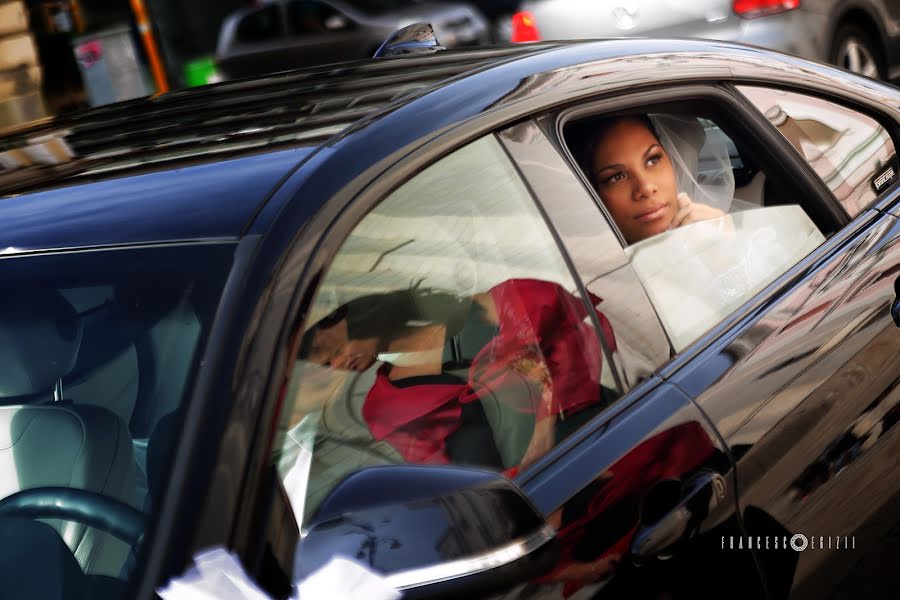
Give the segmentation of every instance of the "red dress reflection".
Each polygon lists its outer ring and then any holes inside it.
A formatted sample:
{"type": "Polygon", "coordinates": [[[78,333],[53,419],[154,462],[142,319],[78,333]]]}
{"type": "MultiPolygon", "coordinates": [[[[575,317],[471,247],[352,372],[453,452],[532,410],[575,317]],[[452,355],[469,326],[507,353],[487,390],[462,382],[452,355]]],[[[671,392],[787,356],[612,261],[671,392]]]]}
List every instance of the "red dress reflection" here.
{"type": "MultiPolygon", "coordinates": [[[[537,384],[541,391],[538,403],[531,394],[513,408],[535,415],[537,422],[556,415],[574,412],[599,402],[602,353],[584,303],[556,283],[527,279],[511,279],[496,286],[489,291],[496,309],[497,333],[475,357],[469,370],[468,381],[452,384],[423,381],[412,386],[398,386],[388,378],[390,366],[386,365],[379,369],[376,380],[365,401],[362,414],[376,440],[387,440],[409,463],[450,463],[445,447],[447,438],[459,429],[464,405],[479,400],[486,390],[496,390],[525,377],[537,384]]],[[[615,350],[615,339],[611,326],[603,314],[595,310],[610,352],[615,350]]],[[[601,303],[597,297],[590,297],[594,305],[601,303]]]]}
{"type": "Polygon", "coordinates": [[[645,440],[609,468],[597,485],[591,487],[592,495],[577,506],[567,505],[556,517],[563,519],[558,528],[561,556],[555,569],[535,583],[567,581],[563,596],[568,597],[588,582],[603,578],[612,572],[618,559],[627,555],[630,544],[639,526],[639,506],[641,501],[655,485],[668,479],[680,479],[702,466],[714,454],[714,447],[707,432],[698,422],[688,422],[673,427],[645,440]]]}

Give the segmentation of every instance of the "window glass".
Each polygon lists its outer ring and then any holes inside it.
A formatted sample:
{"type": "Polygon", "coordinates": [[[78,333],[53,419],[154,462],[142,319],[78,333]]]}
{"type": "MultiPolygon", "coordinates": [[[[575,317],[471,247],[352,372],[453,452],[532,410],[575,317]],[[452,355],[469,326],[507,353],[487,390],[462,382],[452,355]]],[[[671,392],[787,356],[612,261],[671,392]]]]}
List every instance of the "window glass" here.
{"type": "Polygon", "coordinates": [[[567,126],[566,136],[574,157],[625,243],[625,256],[650,298],[675,352],[680,351],[816,248],[826,239],[801,206],[789,203],[798,196],[786,192],[757,165],[711,117],[690,113],[634,113],[626,115],[583,119],[567,126]]]}
{"type": "Polygon", "coordinates": [[[886,130],[873,119],[860,113],[825,100],[792,92],[760,87],[740,86],[739,90],[753,103],[801,154],[831,190],[852,218],[873,203],[878,194],[897,181],[898,173],[894,143],[886,130]]]}
{"type": "Polygon", "coordinates": [[[608,376],[600,341],[614,349],[615,337],[603,314],[582,300],[555,241],[528,192],[494,137],[488,137],[470,144],[417,175],[370,212],[350,234],[323,279],[305,324],[296,333],[297,360],[287,390],[288,399],[276,458],[296,514],[307,522],[325,495],[348,473],[367,466],[397,463],[464,464],[516,474],[612,402],[620,392],[608,376]]]}
{"type": "MultiPolygon", "coordinates": [[[[501,132],[500,138],[559,234],[575,269],[588,292],[601,301],[596,307],[603,312],[615,333],[615,349],[609,349],[612,374],[624,390],[629,390],[644,380],[671,357],[671,347],[654,309],[620,244],[617,234],[609,224],[593,198],[559,152],[534,121],[526,121],[501,132]]],[[[552,131],[552,119],[547,128],[552,131]]]]}
{"type": "Polygon", "coordinates": [[[270,41],[282,36],[282,30],[280,10],[277,3],[260,9],[245,16],[238,25],[236,38],[239,43],[248,43],[270,41]]]}
{"type": "Polygon", "coordinates": [[[168,466],[177,437],[179,418],[175,416],[185,399],[233,254],[232,246],[191,246],[63,253],[43,256],[7,257],[0,260],[0,278],[4,291],[0,313],[0,472],[0,499],[22,492],[34,493],[44,506],[58,506],[61,510],[51,522],[29,521],[30,513],[6,513],[0,520],[1,535],[25,539],[15,561],[0,561],[6,581],[15,582],[23,589],[37,589],[29,577],[54,572],[68,597],[114,598],[127,588],[121,583],[136,571],[132,554],[145,528],[153,524],[167,480],[168,466]],[[134,539],[124,541],[99,525],[89,526],[64,510],[71,498],[59,497],[59,487],[87,493],[85,501],[109,524],[126,526],[120,511],[132,514],[134,539]],[[100,504],[93,496],[112,500],[118,511],[100,504]],[[90,588],[88,577],[100,576],[90,588]],[[44,566],[36,571],[28,561],[44,566]]]}

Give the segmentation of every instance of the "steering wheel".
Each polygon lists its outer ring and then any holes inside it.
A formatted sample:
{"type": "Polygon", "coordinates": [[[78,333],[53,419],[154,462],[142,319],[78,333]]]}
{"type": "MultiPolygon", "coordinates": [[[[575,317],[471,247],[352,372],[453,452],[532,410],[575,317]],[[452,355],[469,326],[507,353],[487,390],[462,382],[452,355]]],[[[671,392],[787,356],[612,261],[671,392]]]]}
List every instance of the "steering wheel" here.
{"type": "Polygon", "coordinates": [[[75,488],[57,487],[42,487],[23,490],[0,500],[0,517],[16,516],[37,519],[57,519],[77,522],[106,532],[134,546],[141,541],[145,529],[146,519],[144,513],[122,502],[95,492],[75,488]]]}

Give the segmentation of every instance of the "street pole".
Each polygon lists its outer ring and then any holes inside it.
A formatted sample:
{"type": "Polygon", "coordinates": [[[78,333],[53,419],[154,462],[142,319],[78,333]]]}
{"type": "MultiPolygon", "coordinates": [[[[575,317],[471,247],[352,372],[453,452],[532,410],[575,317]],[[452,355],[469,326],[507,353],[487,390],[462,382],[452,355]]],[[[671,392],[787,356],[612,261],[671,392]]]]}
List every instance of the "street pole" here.
{"type": "Polygon", "coordinates": [[[170,89],[160,55],[153,34],[153,30],[148,17],[145,5],[143,0],[130,0],[132,10],[135,16],[137,27],[141,37],[150,65],[151,70],[158,95],[165,93],[170,89]]]}

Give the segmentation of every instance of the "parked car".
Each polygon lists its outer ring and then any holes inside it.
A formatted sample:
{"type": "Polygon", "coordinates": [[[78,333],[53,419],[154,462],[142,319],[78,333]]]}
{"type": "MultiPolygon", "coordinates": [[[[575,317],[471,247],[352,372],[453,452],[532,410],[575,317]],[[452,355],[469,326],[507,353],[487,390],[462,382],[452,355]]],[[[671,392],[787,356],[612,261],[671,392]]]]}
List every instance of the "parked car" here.
{"type": "Polygon", "coordinates": [[[665,0],[622,0],[618,2],[583,2],[579,0],[524,0],[519,11],[512,19],[512,41],[601,38],[613,36],[688,37],[730,41],[756,45],[834,64],[869,77],[890,80],[900,78],[900,4],[891,0],[820,0],[811,2],[795,0],[704,0],[700,2],[678,3],[665,0]]]}
{"type": "MultiPolygon", "coordinates": [[[[361,563],[407,597],[600,598],[896,598],[895,559],[900,473],[896,467],[900,368],[900,190],[896,150],[900,91],[870,79],[761,49],[701,41],[624,39],[586,43],[539,43],[358,62],[188,90],[100,108],[2,135],[0,371],[0,525],[3,596],[29,598],[149,598],[209,547],[230,548],[261,587],[277,598],[336,555],[361,563]],[[731,212],[631,243],[601,196],[585,143],[609,115],[679,124],[687,144],[653,144],[647,169],[678,148],[701,183],[732,181],[731,212]],[[711,159],[722,145],[728,150],[725,171],[711,159]]],[[[633,181],[616,171],[602,185],[633,181]]]]}
{"type": "Polygon", "coordinates": [[[365,0],[274,0],[236,11],[222,22],[216,54],[217,68],[221,76],[227,79],[265,74],[283,70],[372,57],[387,37],[395,31],[417,22],[430,22],[440,43],[448,48],[489,44],[491,33],[487,21],[476,8],[461,2],[422,2],[415,0],[380,0],[376,2],[365,0]]]}

